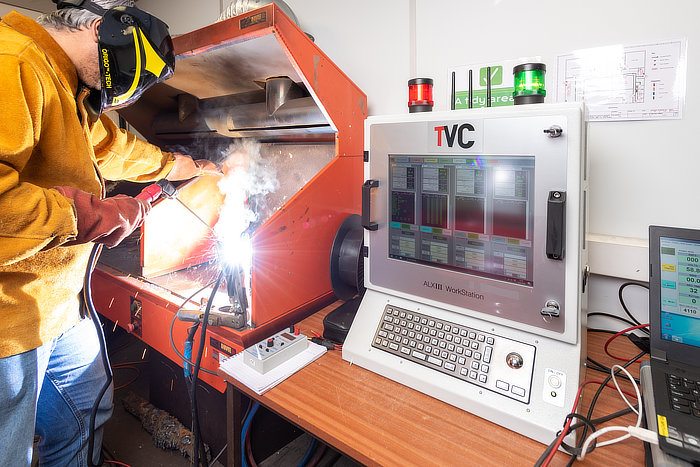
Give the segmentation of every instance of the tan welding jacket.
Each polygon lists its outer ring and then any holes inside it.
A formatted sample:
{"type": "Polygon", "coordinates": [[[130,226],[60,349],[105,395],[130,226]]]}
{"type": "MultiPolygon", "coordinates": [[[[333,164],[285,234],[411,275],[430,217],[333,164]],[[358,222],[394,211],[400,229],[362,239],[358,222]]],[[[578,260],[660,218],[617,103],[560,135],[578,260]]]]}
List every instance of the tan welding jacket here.
{"type": "Polygon", "coordinates": [[[56,337],[79,320],[78,301],[92,244],[65,247],[60,245],[77,235],[76,219],[71,201],[50,188],[54,186],[69,185],[97,195],[103,194],[103,178],[110,180],[150,181],[162,178],[173,166],[173,156],[117,127],[104,115],[95,122],[90,122],[83,102],[89,91],[80,90],[76,69],[67,55],[41,25],[15,12],[3,16],[0,26],[0,358],[31,350],[56,337]]]}

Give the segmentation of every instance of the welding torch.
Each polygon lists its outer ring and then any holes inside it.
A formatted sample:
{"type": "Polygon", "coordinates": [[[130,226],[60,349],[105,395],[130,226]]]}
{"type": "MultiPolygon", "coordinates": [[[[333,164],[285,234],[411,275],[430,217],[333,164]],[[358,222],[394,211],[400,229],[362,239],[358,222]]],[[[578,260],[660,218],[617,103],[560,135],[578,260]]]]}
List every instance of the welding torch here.
{"type": "MultiPolygon", "coordinates": [[[[245,286],[245,280],[242,268],[238,265],[233,266],[229,265],[224,265],[224,276],[227,286],[227,292],[231,305],[238,305],[238,311],[244,315],[248,307],[248,303],[245,286]]],[[[154,184],[147,186],[135,197],[152,203],[162,196],[167,198],[176,200],[211,230],[210,226],[179,199],[177,195],[179,191],[171,182],[166,179],[162,179],[154,184]]],[[[211,316],[209,324],[215,326],[225,326],[237,328],[241,328],[241,322],[239,317],[226,312],[219,315],[215,313],[211,316]]],[[[186,321],[202,321],[202,312],[182,312],[177,314],[179,319],[186,321]]]]}
{"type": "Polygon", "coordinates": [[[168,199],[173,199],[188,211],[198,220],[203,224],[213,233],[214,232],[211,226],[178,197],[179,192],[183,187],[188,185],[199,178],[197,176],[179,188],[176,188],[173,183],[166,179],[159,180],[155,183],[148,186],[141,191],[135,198],[147,201],[152,204],[162,196],[168,199]]]}

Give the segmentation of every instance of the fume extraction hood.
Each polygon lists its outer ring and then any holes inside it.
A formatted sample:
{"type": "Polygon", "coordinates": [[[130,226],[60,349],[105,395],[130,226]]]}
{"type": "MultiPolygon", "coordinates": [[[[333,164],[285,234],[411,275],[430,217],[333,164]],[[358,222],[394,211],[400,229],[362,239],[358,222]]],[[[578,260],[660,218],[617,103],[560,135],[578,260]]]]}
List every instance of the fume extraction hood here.
{"type": "MultiPolygon", "coordinates": [[[[363,175],[363,122],[366,117],[366,96],[275,3],[173,38],[177,61],[173,78],[150,89],[134,106],[119,111],[122,117],[147,140],[165,149],[220,161],[229,153],[253,141],[259,156],[258,164],[276,176],[276,183],[269,193],[251,195],[245,204],[259,208],[249,230],[253,252],[249,284],[249,315],[245,328],[209,327],[203,367],[216,372],[220,360],[296,322],[335,299],[329,277],[329,259],[335,233],[347,215],[360,213],[363,175]]],[[[202,221],[213,226],[221,214],[223,200],[216,177],[202,177],[181,190],[180,201],[168,198],[155,205],[143,227],[139,249],[107,252],[94,274],[93,285],[96,307],[104,316],[138,335],[144,342],[181,365],[182,361],[171,349],[168,329],[175,313],[182,305],[193,306],[184,299],[211,280],[211,269],[216,269],[218,252],[214,235],[202,221]],[[109,258],[134,256],[140,252],[139,267],[131,271],[109,258]],[[182,210],[176,216],[164,213],[180,204],[195,212],[195,217],[182,210]]],[[[222,391],[225,384],[217,377],[205,374],[202,379],[222,391]]],[[[174,334],[185,337],[188,323],[176,322],[174,334]]]]}

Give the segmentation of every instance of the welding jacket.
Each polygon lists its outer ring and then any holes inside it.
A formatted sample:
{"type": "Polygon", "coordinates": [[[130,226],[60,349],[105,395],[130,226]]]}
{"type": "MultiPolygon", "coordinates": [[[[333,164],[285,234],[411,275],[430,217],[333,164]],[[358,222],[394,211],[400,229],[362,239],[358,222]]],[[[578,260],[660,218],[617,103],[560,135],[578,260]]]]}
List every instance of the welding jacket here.
{"type": "Polygon", "coordinates": [[[173,168],[174,156],[118,128],[104,115],[92,122],[83,103],[90,91],[80,86],[75,66],[59,45],[39,24],[13,11],[0,20],[0,358],[31,350],[55,338],[79,320],[79,296],[92,244],[61,246],[77,235],[76,216],[71,202],[50,187],[68,185],[99,196],[104,196],[104,179],[115,180],[149,181],[164,177],[173,168]]]}

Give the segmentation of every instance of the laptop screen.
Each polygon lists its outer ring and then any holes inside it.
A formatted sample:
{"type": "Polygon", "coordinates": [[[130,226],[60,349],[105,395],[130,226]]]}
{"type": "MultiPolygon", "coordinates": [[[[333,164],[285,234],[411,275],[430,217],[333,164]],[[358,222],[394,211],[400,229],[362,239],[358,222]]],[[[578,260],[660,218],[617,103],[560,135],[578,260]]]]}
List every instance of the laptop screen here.
{"type": "Polygon", "coordinates": [[[695,240],[663,236],[659,236],[660,279],[660,337],[664,340],[700,347],[700,240],[695,240]]]}

